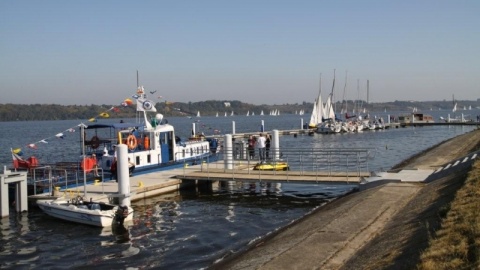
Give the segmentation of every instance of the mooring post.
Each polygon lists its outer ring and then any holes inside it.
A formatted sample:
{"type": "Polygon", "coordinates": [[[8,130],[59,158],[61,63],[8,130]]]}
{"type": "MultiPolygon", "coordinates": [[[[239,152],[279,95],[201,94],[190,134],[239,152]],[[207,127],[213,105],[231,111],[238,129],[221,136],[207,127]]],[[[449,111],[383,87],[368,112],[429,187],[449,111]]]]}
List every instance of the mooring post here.
{"type": "Polygon", "coordinates": [[[227,169],[233,169],[233,149],[232,144],[233,146],[232,139],[232,135],[230,134],[226,134],[224,138],[224,145],[225,143],[224,152],[224,168],[227,169]]]}
{"type": "Polygon", "coordinates": [[[279,130],[274,129],[273,131],[272,129],[272,142],[271,142],[273,146],[272,148],[273,152],[273,160],[276,161],[280,159],[280,155],[279,140],[279,130]]]}
{"type": "Polygon", "coordinates": [[[235,121],[232,121],[232,135],[236,134],[235,133],[235,121]]]}
{"type": "Polygon", "coordinates": [[[118,179],[119,201],[119,205],[126,206],[130,206],[131,202],[130,201],[130,184],[129,171],[128,150],[127,145],[123,144],[119,144],[116,148],[117,154],[117,175],[118,179]]]}
{"type": "Polygon", "coordinates": [[[303,118],[301,118],[301,123],[300,130],[303,130],[304,129],[303,118]]]}
{"type": "Polygon", "coordinates": [[[261,120],[261,123],[260,132],[264,132],[265,128],[264,127],[264,120],[261,120]]]}

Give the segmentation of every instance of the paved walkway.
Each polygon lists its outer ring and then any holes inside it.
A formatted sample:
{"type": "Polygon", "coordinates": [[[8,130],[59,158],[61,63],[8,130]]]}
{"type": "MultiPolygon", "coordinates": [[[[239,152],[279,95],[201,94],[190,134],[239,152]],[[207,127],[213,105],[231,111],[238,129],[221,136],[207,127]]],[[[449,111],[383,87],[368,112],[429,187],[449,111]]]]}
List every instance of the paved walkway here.
{"type": "MultiPolygon", "coordinates": [[[[391,217],[406,205],[409,200],[424,186],[418,181],[423,181],[433,170],[407,170],[399,173],[388,173],[383,176],[399,180],[398,182],[390,183],[351,194],[330,203],[292,225],[273,235],[253,243],[246,252],[216,265],[211,268],[218,269],[285,269],[286,265],[290,269],[337,269],[359,249],[377,234],[391,217]],[[406,181],[400,178],[404,176],[406,181]]],[[[369,181],[380,180],[379,179],[369,179],[369,181]]]]}

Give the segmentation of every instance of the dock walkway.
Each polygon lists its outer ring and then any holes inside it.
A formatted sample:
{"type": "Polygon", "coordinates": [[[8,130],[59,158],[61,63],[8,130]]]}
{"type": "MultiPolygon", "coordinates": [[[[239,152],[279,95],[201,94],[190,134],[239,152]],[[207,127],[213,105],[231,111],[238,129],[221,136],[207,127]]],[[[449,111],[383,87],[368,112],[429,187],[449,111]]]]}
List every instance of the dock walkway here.
{"type": "Polygon", "coordinates": [[[241,170],[211,169],[203,171],[197,171],[176,175],[175,178],[186,180],[192,180],[229,181],[243,181],[278,182],[283,183],[287,182],[292,183],[316,183],[343,184],[360,183],[363,177],[369,177],[371,173],[363,172],[359,173],[355,172],[328,172],[284,171],[270,171],[252,170],[252,167],[245,170],[241,170]]]}

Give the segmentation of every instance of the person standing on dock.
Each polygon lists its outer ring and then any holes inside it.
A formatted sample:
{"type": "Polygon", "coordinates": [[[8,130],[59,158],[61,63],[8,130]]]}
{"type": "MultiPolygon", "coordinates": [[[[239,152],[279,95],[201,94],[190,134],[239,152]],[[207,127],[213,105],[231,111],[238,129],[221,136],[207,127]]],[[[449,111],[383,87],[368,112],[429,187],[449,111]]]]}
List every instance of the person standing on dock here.
{"type": "Polygon", "coordinates": [[[111,170],[111,174],[110,179],[111,180],[115,179],[118,183],[117,172],[117,158],[115,157],[111,165],[110,172],[111,170]]]}
{"type": "Polygon", "coordinates": [[[269,152],[270,150],[271,140],[270,136],[267,132],[266,137],[266,158],[268,161],[269,157],[269,152]]]}
{"type": "Polygon", "coordinates": [[[130,178],[132,176],[135,169],[135,164],[129,159],[131,158],[128,158],[128,162],[129,174],[130,178]]]}
{"type": "Polygon", "coordinates": [[[250,135],[248,141],[248,145],[249,159],[254,159],[255,155],[255,147],[256,143],[255,139],[253,135],[250,135]]]}
{"type": "Polygon", "coordinates": [[[265,161],[266,143],[266,138],[265,138],[263,133],[260,133],[260,137],[257,140],[256,144],[259,151],[260,162],[262,163],[265,161]]]}
{"type": "Polygon", "coordinates": [[[100,177],[98,170],[98,165],[97,161],[96,156],[95,154],[92,154],[91,160],[92,158],[93,167],[94,177],[100,177]]]}

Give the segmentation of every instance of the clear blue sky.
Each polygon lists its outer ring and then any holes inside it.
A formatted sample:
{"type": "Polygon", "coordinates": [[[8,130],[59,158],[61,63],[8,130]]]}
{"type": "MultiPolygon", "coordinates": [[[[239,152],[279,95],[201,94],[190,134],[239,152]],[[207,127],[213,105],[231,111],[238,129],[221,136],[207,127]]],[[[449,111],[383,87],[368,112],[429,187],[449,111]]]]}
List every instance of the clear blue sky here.
{"type": "Polygon", "coordinates": [[[134,93],[136,86],[136,70],[140,72],[140,82],[148,92],[156,90],[155,97],[161,96],[170,101],[238,100],[255,104],[273,104],[313,102],[319,90],[319,74],[322,73],[322,90],[325,94],[331,90],[334,69],[336,69],[336,100],[342,99],[346,71],[348,71],[347,98],[366,97],[366,79],[370,80],[370,101],[377,102],[400,100],[450,100],[453,93],[458,100],[480,99],[480,1],[476,0],[330,1],[287,1],[277,0],[207,1],[191,0],[161,1],[130,1],[108,0],[96,1],[0,0],[0,103],[29,104],[33,103],[58,104],[115,104],[134,93]],[[357,94],[357,79],[361,84],[357,94]]]}

